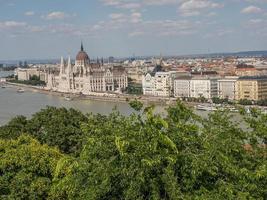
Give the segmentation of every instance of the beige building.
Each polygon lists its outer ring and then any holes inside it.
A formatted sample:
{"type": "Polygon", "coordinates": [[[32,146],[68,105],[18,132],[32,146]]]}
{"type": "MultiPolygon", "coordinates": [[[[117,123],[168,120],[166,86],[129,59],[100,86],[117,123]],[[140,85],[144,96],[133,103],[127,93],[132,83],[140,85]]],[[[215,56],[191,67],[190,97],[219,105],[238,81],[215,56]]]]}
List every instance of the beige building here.
{"type": "Polygon", "coordinates": [[[46,81],[47,80],[47,76],[45,72],[36,67],[37,68],[17,68],[15,72],[15,73],[18,77],[18,80],[25,81],[30,80],[31,77],[35,75],[35,76],[40,77],[41,82],[42,81],[46,81]]]}
{"type": "Polygon", "coordinates": [[[253,67],[254,68],[238,68],[235,70],[235,74],[238,76],[258,76],[262,75],[262,72],[253,67]]]}
{"type": "Polygon", "coordinates": [[[267,77],[265,76],[255,76],[253,77],[241,77],[237,80],[236,85],[236,100],[244,99],[253,100],[258,100],[267,99],[267,77]]]}

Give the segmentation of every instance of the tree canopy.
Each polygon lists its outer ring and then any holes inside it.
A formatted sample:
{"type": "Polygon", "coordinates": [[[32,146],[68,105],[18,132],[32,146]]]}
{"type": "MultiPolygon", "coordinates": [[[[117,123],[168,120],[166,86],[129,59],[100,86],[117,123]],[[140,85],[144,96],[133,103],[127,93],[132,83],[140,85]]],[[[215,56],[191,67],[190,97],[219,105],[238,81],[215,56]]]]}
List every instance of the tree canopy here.
{"type": "Polygon", "coordinates": [[[49,147],[46,145],[42,145],[37,141],[33,139],[28,136],[21,136],[15,140],[0,140],[0,199],[44,199],[48,198],[49,194],[52,184],[53,175],[57,165],[58,160],[64,156],[56,149],[49,147]]]}
{"type": "MultiPolygon", "coordinates": [[[[52,108],[48,108],[34,115],[32,119],[27,121],[24,131],[30,131],[32,136],[44,143],[64,149],[65,145],[69,148],[74,144],[79,146],[73,149],[74,154],[62,155],[51,147],[43,146],[35,140],[28,139],[41,148],[46,148],[45,155],[50,151],[57,152],[51,156],[50,176],[50,180],[41,184],[48,186],[41,188],[39,194],[45,199],[92,199],[96,200],[115,199],[161,199],[165,200],[188,199],[260,199],[265,200],[267,196],[267,150],[266,146],[267,126],[267,116],[255,110],[250,115],[244,114],[242,123],[247,125],[242,128],[227,111],[218,111],[210,113],[207,118],[200,117],[180,102],[173,106],[168,107],[165,114],[155,114],[153,105],[144,109],[140,102],[135,101],[129,104],[137,111],[128,116],[124,116],[116,110],[108,116],[97,114],[80,115],[78,111],[52,108]],[[72,144],[70,139],[60,139],[65,133],[67,138],[77,134],[78,139],[72,144]],[[73,127],[77,128],[76,132],[71,131],[73,127]],[[71,129],[65,129],[71,123],[71,129]],[[52,138],[59,142],[53,143],[52,138]],[[58,157],[56,162],[52,159],[58,157]]],[[[31,163],[32,157],[31,151],[27,150],[23,156],[28,159],[32,165],[42,166],[35,160],[31,163]]],[[[24,188],[21,182],[25,177],[14,179],[16,184],[15,189],[19,191],[24,188]]],[[[14,140],[8,138],[3,141],[12,143],[23,140],[24,136],[14,140]]],[[[5,128],[6,132],[9,125],[15,133],[20,126],[12,126],[8,124],[5,128]]],[[[26,181],[24,185],[32,186],[32,182],[26,181]]],[[[17,177],[20,171],[15,171],[13,177],[17,177]]],[[[16,122],[25,124],[25,120],[17,120],[16,122]]],[[[30,170],[32,166],[25,165],[26,170],[30,170]]],[[[15,160],[20,157],[10,157],[15,160]]],[[[38,148],[35,153],[40,153],[38,148]]],[[[0,169],[0,174],[4,173],[0,169]]]]}
{"type": "Polygon", "coordinates": [[[26,133],[39,140],[43,144],[47,144],[51,146],[55,146],[59,148],[63,153],[71,154],[72,153],[74,154],[79,153],[80,149],[82,146],[83,137],[83,133],[81,129],[81,124],[87,120],[86,116],[79,111],[72,109],[49,107],[34,114],[31,119],[27,120],[26,117],[20,116],[16,117],[10,121],[6,126],[0,127],[0,138],[8,139],[11,138],[15,139],[22,134],[26,133]]]}

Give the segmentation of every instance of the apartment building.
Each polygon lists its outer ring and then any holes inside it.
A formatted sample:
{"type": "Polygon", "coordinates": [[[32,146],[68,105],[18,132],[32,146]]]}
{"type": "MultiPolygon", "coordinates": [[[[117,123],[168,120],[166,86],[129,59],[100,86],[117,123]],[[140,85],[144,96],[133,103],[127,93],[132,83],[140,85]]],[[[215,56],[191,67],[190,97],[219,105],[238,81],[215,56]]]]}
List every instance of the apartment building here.
{"type": "Polygon", "coordinates": [[[175,79],[174,82],[174,97],[190,97],[190,87],[191,77],[182,77],[178,79],[175,79]]]}
{"type": "Polygon", "coordinates": [[[40,77],[40,80],[44,81],[48,80],[47,79],[46,73],[38,68],[17,68],[15,72],[15,73],[18,77],[18,80],[24,81],[29,80],[32,76],[36,76],[40,77]]]}
{"type": "Polygon", "coordinates": [[[142,81],[143,93],[145,95],[153,96],[156,96],[169,97],[173,95],[173,89],[174,91],[173,85],[174,87],[174,81],[177,77],[186,74],[184,73],[174,71],[164,72],[159,71],[161,72],[149,73],[142,77],[142,81]]]}
{"type": "Polygon", "coordinates": [[[211,99],[213,97],[217,97],[218,89],[217,78],[205,77],[193,77],[190,82],[190,97],[198,98],[199,97],[203,97],[207,99],[211,99]]]}
{"type": "Polygon", "coordinates": [[[257,100],[267,99],[267,76],[248,76],[246,77],[241,77],[237,80],[236,85],[236,92],[235,99],[238,100],[243,99],[254,100],[258,101],[257,100]]]}
{"type": "Polygon", "coordinates": [[[218,79],[218,97],[223,99],[227,98],[228,99],[233,100],[235,99],[236,87],[236,82],[238,79],[238,77],[236,76],[228,76],[230,77],[221,78],[223,79],[218,79]]]}
{"type": "Polygon", "coordinates": [[[179,78],[174,80],[174,96],[177,97],[191,97],[195,98],[204,97],[208,99],[212,98],[217,96],[218,89],[217,78],[205,77],[191,77],[193,78],[187,77],[183,77],[185,78],[179,78]]]}

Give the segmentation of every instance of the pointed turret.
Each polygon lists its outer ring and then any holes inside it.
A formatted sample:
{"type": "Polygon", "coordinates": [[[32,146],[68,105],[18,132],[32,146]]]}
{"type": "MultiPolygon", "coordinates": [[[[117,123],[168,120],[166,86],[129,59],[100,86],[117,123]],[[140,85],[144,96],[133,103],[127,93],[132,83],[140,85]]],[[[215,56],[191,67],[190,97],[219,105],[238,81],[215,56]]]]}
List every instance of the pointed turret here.
{"type": "Polygon", "coordinates": [[[83,42],[81,42],[81,51],[84,51],[83,42]]]}
{"type": "Polygon", "coordinates": [[[71,59],[69,55],[68,59],[67,72],[68,75],[70,75],[71,71],[71,59]]]}
{"type": "Polygon", "coordinates": [[[64,60],[62,56],[61,59],[60,70],[60,74],[63,74],[64,72],[64,60]]]}

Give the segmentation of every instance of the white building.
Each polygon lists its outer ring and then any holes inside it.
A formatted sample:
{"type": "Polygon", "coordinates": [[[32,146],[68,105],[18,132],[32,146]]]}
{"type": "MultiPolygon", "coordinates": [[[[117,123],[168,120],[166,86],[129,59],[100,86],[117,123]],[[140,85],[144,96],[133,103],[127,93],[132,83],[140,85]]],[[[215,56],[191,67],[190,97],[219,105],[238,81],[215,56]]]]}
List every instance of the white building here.
{"type": "Polygon", "coordinates": [[[32,76],[36,76],[40,78],[41,81],[46,81],[47,79],[47,74],[43,71],[40,69],[36,67],[34,68],[18,68],[15,70],[15,74],[18,76],[18,80],[24,81],[29,80],[32,76]]]}
{"type": "Polygon", "coordinates": [[[6,78],[0,78],[0,83],[5,83],[6,82],[6,78]]]}
{"type": "Polygon", "coordinates": [[[172,95],[173,87],[173,80],[176,76],[176,72],[173,72],[169,71],[171,72],[156,72],[154,75],[149,73],[144,76],[143,76],[142,80],[143,94],[146,95],[155,96],[159,96],[168,97],[172,95]]]}
{"type": "Polygon", "coordinates": [[[236,89],[236,82],[238,78],[239,77],[234,76],[232,77],[227,77],[218,80],[218,97],[221,98],[227,98],[231,100],[233,100],[235,99],[236,89]]]}
{"type": "Polygon", "coordinates": [[[154,96],[155,94],[155,77],[153,76],[149,73],[147,74],[145,75],[147,76],[143,76],[142,81],[143,94],[146,95],[150,96],[154,96]]]}
{"type": "Polygon", "coordinates": [[[213,97],[217,97],[218,89],[217,78],[195,77],[191,79],[190,84],[190,97],[199,98],[199,97],[203,97],[207,99],[211,99],[213,97]]]}
{"type": "Polygon", "coordinates": [[[191,78],[189,77],[184,77],[186,78],[175,79],[174,82],[174,97],[190,97],[190,86],[191,78]]]}
{"type": "Polygon", "coordinates": [[[182,78],[175,79],[174,82],[174,96],[177,97],[191,97],[196,98],[203,97],[207,99],[210,99],[217,96],[218,88],[217,83],[217,79],[215,78],[201,77],[180,77],[182,78]]]}
{"type": "Polygon", "coordinates": [[[74,67],[69,56],[67,66],[64,61],[62,57],[61,60],[60,70],[56,71],[49,71],[48,76],[47,89],[62,92],[70,93],[87,94],[91,94],[95,92],[120,92],[126,89],[128,85],[128,81],[127,74],[125,70],[122,66],[113,66],[111,65],[105,66],[103,62],[91,63],[90,58],[84,50],[81,44],[81,51],[77,54],[74,67]]]}

